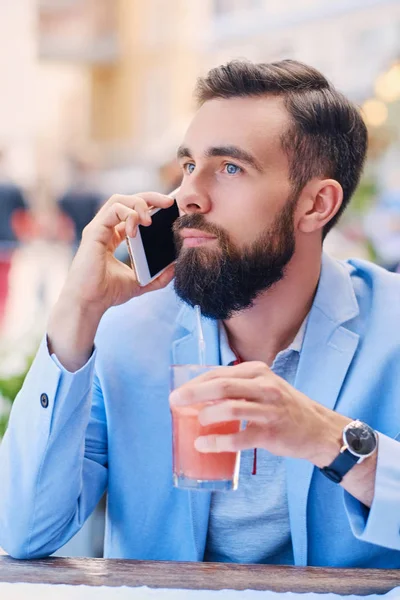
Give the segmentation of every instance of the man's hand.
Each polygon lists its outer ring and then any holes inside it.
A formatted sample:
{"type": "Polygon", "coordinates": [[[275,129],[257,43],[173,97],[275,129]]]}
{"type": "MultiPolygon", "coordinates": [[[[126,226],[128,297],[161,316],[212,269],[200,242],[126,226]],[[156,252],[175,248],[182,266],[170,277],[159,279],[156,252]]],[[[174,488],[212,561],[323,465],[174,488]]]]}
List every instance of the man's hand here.
{"type": "Polygon", "coordinates": [[[134,238],[139,224],[146,226],[151,225],[150,206],[164,208],[172,205],[174,200],[167,196],[151,192],[141,194],[130,196],[115,195],[108,200],[84,230],[81,244],[74,259],[59,299],[50,317],[48,332],[49,347],[68,370],[75,371],[85,364],[92,351],[94,339],[100,319],[108,308],[125,302],[134,297],[166,286],[173,277],[173,265],[158,278],[144,287],[140,287],[132,269],[115,258],[114,253],[119,244],[124,240],[126,235],[134,238]]]}
{"type": "Polygon", "coordinates": [[[203,436],[196,440],[196,448],[202,452],[218,452],[235,451],[258,447],[263,448],[276,455],[295,457],[309,460],[318,466],[329,464],[337,454],[341,445],[341,434],[344,426],[352,420],[336,413],[311,400],[275,374],[263,362],[246,362],[233,367],[222,368],[210,371],[192,380],[173,392],[170,398],[172,404],[194,404],[213,401],[219,401],[214,404],[208,404],[199,412],[199,421],[203,425],[235,420],[247,421],[247,427],[238,433],[230,435],[203,436]]]}
{"type": "Polygon", "coordinates": [[[116,195],[107,201],[83,231],[82,242],[72,264],[65,288],[65,292],[81,306],[92,311],[97,310],[102,315],[109,307],[121,304],[136,296],[163,287],[171,280],[173,270],[169,269],[169,274],[159,278],[145,287],[140,287],[132,269],[114,257],[114,253],[119,244],[125,240],[125,236],[135,237],[138,224],[146,226],[151,225],[150,206],[165,208],[172,205],[174,200],[167,196],[152,192],[139,195],[128,196],[116,195]]]}
{"type": "Polygon", "coordinates": [[[200,402],[220,401],[213,404],[207,404],[199,414],[199,420],[202,425],[238,420],[247,421],[247,427],[238,433],[230,435],[205,436],[197,439],[196,448],[202,452],[234,452],[251,448],[264,448],[275,455],[307,459],[319,466],[324,466],[334,458],[341,446],[341,434],[344,426],[352,420],[328,409],[307,397],[276,375],[263,362],[246,362],[234,367],[212,370],[192,380],[173,392],[171,396],[171,404],[196,404],[200,402]]]}
{"type": "MultiPolygon", "coordinates": [[[[235,420],[247,421],[247,427],[238,433],[229,435],[210,435],[197,438],[195,445],[199,452],[233,452],[253,448],[263,448],[276,455],[304,459],[321,468],[328,465],[336,458],[342,445],[342,430],[352,419],[339,414],[310,399],[272,372],[263,362],[246,362],[236,366],[216,369],[194,379],[173,391],[170,397],[171,404],[179,405],[205,403],[204,407],[199,414],[199,421],[203,425],[235,420]]],[[[377,453],[353,467],[343,479],[341,485],[351,494],[367,506],[371,506],[374,494],[377,457],[377,453]]]]}

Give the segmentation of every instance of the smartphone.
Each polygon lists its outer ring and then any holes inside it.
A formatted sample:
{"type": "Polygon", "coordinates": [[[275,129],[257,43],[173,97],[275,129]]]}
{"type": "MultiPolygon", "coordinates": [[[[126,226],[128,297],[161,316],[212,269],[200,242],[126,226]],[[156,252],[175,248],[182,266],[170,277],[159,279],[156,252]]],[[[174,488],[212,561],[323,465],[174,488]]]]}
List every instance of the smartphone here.
{"type": "MultiPolygon", "coordinates": [[[[140,225],[138,227],[136,236],[133,238],[127,236],[126,240],[131,261],[132,267],[134,270],[140,286],[145,286],[159,276],[176,258],[176,253],[172,228],[174,222],[179,215],[179,210],[175,200],[173,205],[165,209],[155,208],[150,211],[152,222],[148,227],[140,225]]],[[[176,190],[169,195],[174,198],[178,190],[176,190]]]]}

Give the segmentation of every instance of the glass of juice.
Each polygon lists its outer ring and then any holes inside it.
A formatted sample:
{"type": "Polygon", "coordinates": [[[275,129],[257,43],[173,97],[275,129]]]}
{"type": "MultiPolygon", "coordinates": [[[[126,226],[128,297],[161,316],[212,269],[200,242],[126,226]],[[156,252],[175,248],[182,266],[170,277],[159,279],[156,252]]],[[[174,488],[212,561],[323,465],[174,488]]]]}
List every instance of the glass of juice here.
{"type": "MultiPolygon", "coordinates": [[[[240,452],[204,453],[198,452],[194,445],[196,438],[203,435],[218,434],[230,434],[239,432],[241,428],[241,421],[231,421],[202,426],[198,419],[199,412],[208,404],[214,403],[210,402],[181,406],[171,405],[173,432],[173,482],[175,487],[194,490],[219,491],[237,490],[240,459],[240,452]]],[[[198,365],[172,365],[171,370],[171,391],[179,387],[190,380],[212,369],[222,368],[198,365]]]]}

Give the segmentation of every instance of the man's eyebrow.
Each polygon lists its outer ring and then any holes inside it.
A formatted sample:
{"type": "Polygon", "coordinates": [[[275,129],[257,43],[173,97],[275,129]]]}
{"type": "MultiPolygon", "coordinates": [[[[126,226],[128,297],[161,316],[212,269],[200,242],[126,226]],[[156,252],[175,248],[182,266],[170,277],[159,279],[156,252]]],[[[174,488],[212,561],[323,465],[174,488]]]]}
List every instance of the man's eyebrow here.
{"type": "Polygon", "coordinates": [[[227,146],[221,146],[211,147],[206,151],[205,155],[208,157],[215,157],[224,156],[239,160],[247,164],[255,169],[260,172],[263,170],[261,165],[253,155],[247,151],[237,146],[229,145],[227,146]]]}
{"type": "Polygon", "coordinates": [[[177,152],[177,157],[178,159],[187,158],[192,158],[192,155],[189,149],[190,148],[188,148],[184,146],[179,146],[177,152]]]}

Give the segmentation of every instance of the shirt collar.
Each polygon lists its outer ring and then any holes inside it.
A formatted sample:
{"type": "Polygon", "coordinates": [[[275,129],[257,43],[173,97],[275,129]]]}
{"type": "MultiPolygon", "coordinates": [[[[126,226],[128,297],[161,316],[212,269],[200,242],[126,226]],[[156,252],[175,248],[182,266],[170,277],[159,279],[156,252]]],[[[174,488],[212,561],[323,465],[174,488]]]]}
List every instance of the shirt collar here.
{"type": "MultiPolygon", "coordinates": [[[[221,365],[228,365],[235,361],[237,357],[231,347],[230,347],[226,330],[222,322],[219,322],[220,355],[221,361],[221,365]]],[[[294,351],[300,353],[301,351],[305,335],[308,318],[307,314],[291,344],[285,349],[282,352],[294,351]]]]}
{"type": "Polygon", "coordinates": [[[308,318],[308,314],[303,321],[294,339],[291,344],[290,344],[286,350],[293,350],[299,353],[301,352],[302,347],[305,335],[308,318]]]}

